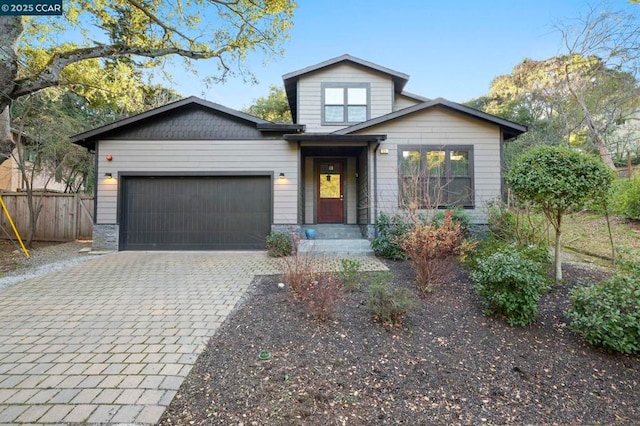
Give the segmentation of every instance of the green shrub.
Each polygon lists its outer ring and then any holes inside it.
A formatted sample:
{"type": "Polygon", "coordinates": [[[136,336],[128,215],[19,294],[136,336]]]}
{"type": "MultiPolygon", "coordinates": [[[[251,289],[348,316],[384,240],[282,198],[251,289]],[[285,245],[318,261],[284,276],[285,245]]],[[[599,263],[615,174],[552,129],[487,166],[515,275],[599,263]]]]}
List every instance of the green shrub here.
{"type": "Polygon", "coordinates": [[[635,274],[625,273],[619,273],[604,281],[586,286],[574,288],[569,295],[571,303],[567,314],[571,320],[570,327],[582,335],[587,342],[612,350],[624,353],[640,353],[640,273],[640,267],[635,266],[635,274]]]}
{"type": "Polygon", "coordinates": [[[362,263],[355,259],[341,259],[341,272],[344,288],[347,291],[354,291],[360,289],[359,271],[362,263]]]}
{"type": "Polygon", "coordinates": [[[269,256],[274,257],[282,257],[291,255],[293,247],[291,237],[287,234],[283,232],[273,232],[268,236],[266,240],[266,244],[269,256]]]}
{"type": "Polygon", "coordinates": [[[397,289],[392,289],[388,282],[379,280],[370,284],[367,291],[368,295],[367,300],[367,308],[374,318],[381,323],[395,325],[400,324],[402,319],[406,315],[417,306],[417,302],[411,292],[407,288],[397,289]]]}
{"type": "Polygon", "coordinates": [[[500,202],[489,204],[488,213],[488,226],[490,233],[493,238],[507,242],[513,242],[523,246],[544,244],[547,240],[548,227],[542,215],[532,213],[530,209],[509,207],[500,202]]]}
{"type": "Polygon", "coordinates": [[[444,223],[447,212],[451,212],[451,217],[454,223],[458,224],[464,236],[468,236],[470,232],[471,226],[471,218],[464,209],[459,207],[455,207],[455,208],[447,210],[439,210],[433,217],[431,221],[432,225],[438,228],[441,227],[444,223]]]}
{"type": "Polygon", "coordinates": [[[628,219],[640,220],[640,173],[636,172],[631,179],[619,179],[615,182],[611,198],[611,207],[614,212],[623,216],[628,219]]]}
{"type": "Polygon", "coordinates": [[[525,246],[521,246],[512,242],[507,242],[493,238],[489,238],[484,240],[472,251],[468,253],[464,258],[464,264],[470,270],[477,269],[479,261],[487,258],[497,252],[517,252],[524,258],[533,261],[538,266],[538,270],[541,275],[546,276],[550,270],[551,264],[551,258],[549,250],[547,246],[543,244],[533,244],[525,246]]]}
{"type": "Polygon", "coordinates": [[[542,292],[548,288],[548,279],[541,271],[541,267],[539,263],[525,256],[518,250],[512,250],[508,245],[483,258],[477,258],[475,267],[469,273],[474,283],[474,287],[482,299],[485,307],[485,313],[504,316],[510,325],[526,325],[534,321],[537,314],[537,305],[542,292]]]}
{"type": "Polygon", "coordinates": [[[407,256],[401,247],[402,241],[413,226],[402,217],[398,215],[390,216],[381,212],[378,218],[375,226],[376,232],[376,237],[372,240],[371,247],[377,255],[390,259],[397,260],[405,260],[407,256]]]}

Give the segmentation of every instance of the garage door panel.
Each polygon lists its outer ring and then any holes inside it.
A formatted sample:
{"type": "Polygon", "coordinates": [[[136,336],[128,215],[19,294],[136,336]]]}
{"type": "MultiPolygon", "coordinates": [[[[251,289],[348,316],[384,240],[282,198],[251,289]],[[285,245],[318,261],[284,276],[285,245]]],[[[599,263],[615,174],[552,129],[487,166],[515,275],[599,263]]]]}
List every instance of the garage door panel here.
{"type": "Polygon", "coordinates": [[[125,250],[202,250],[247,249],[264,249],[266,236],[270,233],[271,219],[271,181],[269,176],[245,176],[173,177],[123,177],[121,220],[121,248],[125,250]]]}

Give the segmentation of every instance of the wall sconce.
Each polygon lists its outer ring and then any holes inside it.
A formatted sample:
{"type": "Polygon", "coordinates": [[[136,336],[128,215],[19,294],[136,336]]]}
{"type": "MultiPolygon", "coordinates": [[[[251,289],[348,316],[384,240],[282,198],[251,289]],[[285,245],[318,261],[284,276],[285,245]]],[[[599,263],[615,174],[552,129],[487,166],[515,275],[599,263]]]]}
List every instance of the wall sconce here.
{"type": "Polygon", "coordinates": [[[283,180],[284,178],[285,180],[285,175],[282,171],[279,175],[279,179],[283,180]]]}
{"type": "Polygon", "coordinates": [[[113,158],[111,154],[109,154],[106,156],[106,160],[108,161],[112,161],[113,158]]]}
{"type": "Polygon", "coordinates": [[[104,174],[104,177],[107,179],[111,179],[113,178],[112,173],[108,172],[104,174]]]}

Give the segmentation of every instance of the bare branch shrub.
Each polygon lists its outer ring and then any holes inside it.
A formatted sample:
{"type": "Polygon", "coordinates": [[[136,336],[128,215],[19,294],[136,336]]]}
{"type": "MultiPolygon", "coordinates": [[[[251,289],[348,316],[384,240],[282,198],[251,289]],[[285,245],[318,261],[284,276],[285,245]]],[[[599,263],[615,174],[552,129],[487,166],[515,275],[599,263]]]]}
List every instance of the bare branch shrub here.
{"type": "Polygon", "coordinates": [[[283,257],[281,265],[284,281],[288,286],[295,299],[303,303],[320,321],[325,321],[331,318],[334,314],[341,297],[343,288],[343,281],[337,274],[326,272],[327,258],[305,254],[300,254],[297,249],[298,241],[294,237],[293,242],[294,250],[291,256],[283,257]]]}
{"type": "Polygon", "coordinates": [[[452,211],[446,211],[442,226],[435,226],[427,224],[417,224],[404,240],[402,246],[409,256],[411,265],[416,275],[416,281],[419,289],[425,295],[431,291],[433,286],[445,282],[450,278],[456,256],[460,255],[472,248],[472,244],[464,239],[464,233],[460,224],[452,221],[452,211]]]}

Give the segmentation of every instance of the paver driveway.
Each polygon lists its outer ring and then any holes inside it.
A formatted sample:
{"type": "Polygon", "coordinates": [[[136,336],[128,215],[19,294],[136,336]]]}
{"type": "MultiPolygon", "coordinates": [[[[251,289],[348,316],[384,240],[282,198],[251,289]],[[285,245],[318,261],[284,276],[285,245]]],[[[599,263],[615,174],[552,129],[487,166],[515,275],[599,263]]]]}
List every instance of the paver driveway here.
{"type": "Polygon", "coordinates": [[[276,263],[262,252],[224,253],[220,252],[120,252],[102,256],[84,263],[0,290],[0,423],[26,422],[31,423],[156,423],[209,339],[248,287],[255,274],[277,273],[276,263]]]}

